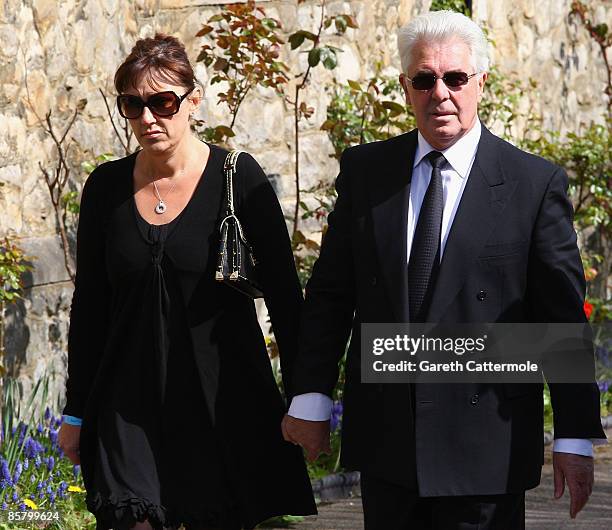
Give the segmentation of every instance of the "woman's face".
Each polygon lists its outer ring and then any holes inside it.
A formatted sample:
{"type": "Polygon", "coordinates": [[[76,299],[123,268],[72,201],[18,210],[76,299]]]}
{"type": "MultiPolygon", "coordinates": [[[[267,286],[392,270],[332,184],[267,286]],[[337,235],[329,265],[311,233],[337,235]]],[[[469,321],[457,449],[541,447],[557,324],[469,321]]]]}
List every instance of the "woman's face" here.
{"type": "MultiPolygon", "coordinates": [[[[128,120],[137,140],[144,150],[152,154],[161,154],[165,152],[173,152],[179,144],[190,136],[189,116],[199,105],[201,98],[200,88],[196,87],[180,104],[178,112],[170,116],[161,116],[152,111],[149,107],[145,106],[140,116],[136,118],[128,120]]],[[[158,93],[172,91],[181,99],[191,89],[159,80],[159,75],[153,88],[144,75],[143,79],[138,82],[135,87],[130,87],[122,94],[136,96],[146,103],[150,103],[150,98],[158,93]]]]}

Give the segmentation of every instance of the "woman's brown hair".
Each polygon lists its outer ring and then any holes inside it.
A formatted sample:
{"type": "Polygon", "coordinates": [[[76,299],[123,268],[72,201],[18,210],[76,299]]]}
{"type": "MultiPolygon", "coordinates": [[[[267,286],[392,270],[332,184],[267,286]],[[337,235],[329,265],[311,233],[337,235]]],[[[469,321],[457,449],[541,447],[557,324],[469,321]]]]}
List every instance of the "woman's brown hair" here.
{"type": "Polygon", "coordinates": [[[157,88],[156,83],[165,82],[191,89],[195,87],[193,68],[190,63],[184,46],[176,37],[158,33],[152,38],[146,38],[138,40],[127,57],[117,70],[114,79],[114,83],[118,94],[122,94],[130,87],[135,87],[143,78],[152,88],[157,88]]]}

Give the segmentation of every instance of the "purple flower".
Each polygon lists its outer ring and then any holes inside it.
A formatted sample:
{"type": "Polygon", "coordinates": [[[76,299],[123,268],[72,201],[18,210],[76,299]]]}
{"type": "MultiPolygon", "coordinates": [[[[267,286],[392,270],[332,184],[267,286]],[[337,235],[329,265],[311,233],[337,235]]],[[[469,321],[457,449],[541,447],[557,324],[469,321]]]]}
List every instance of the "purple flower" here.
{"type": "Polygon", "coordinates": [[[55,497],[55,493],[51,492],[49,496],[50,504],[53,505],[54,505],[56,496],[55,497]]]}
{"type": "Polygon", "coordinates": [[[19,496],[18,496],[17,492],[14,492],[12,496],[12,500],[13,502],[17,502],[19,500],[19,496]]]}
{"type": "Polygon", "coordinates": [[[52,471],[54,467],[55,461],[53,456],[48,457],[47,466],[48,471],[52,471]]]}
{"type": "Polygon", "coordinates": [[[604,393],[608,391],[610,387],[610,381],[599,381],[598,383],[599,391],[602,393],[604,393]]]}
{"type": "Polygon", "coordinates": [[[335,432],[341,424],[343,411],[343,405],[341,401],[337,401],[333,403],[331,412],[330,427],[331,432],[335,432]]]}
{"type": "Polygon", "coordinates": [[[73,465],[73,474],[75,479],[77,479],[79,475],[80,471],[80,465],[73,465]]]}
{"type": "Polygon", "coordinates": [[[58,431],[51,429],[50,428],[49,434],[49,438],[53,446],[55,446],[57,442],[58,438],[58,431]]]}
{"type": "Polygon", "coordinates": [[[35,475],[31,475],[30,480],[31,483],[34,483],[36,481],[36,477],[35,475]]]}
{"type": "Polygon", "coordinates": [[[39,494],[39,499],[41,500],[45,498],[45,492],[43,491],[42,490],[39,494]]]}
{"type": "Polygon", "coordinates": [[[37,441],[30,437],[29,436],[25,443],[24,448],[24,453],[27,458],[33,459],[37,457],[38,453],[43,452],[44,448],[41,443],[37,441]]]}
{"type": "Polygon", "coordinates": [[[37,490],[40,491],[43,489],[43,483],[40,481],[39,481],[36,487],[37,490]]]}
{"type": "Polygon", "coordinates": [[[8,507],[6,502],[2,502],[1,506],[0,506],[2,510],[7,510],[8,507]]]}
{"type": "Polygon", "coordinates": [[[49,495],[53,494],[53,490],[51,486],[49,484],[46,488],[46,493],[50,494],[49,495]]]}
{"type": "Polygon", "coordinates": [[[51,416],[51,413],[49,407],[46,407],[45,411],[44,416],[45,421],[48,421],[51,416]]]}
{"type": "Polygon", "coordinates": [[[13,476],[13,482],[16,483],[18,482],[23,470],[23,466],[21,462],[21,461],[18,460],[16,464],[15,469],[13,476]]]}
{"type": "Polygon", "coordinates": [[[21,421],[19,425],[20,429],[18,441],[18,446],[21,446],[23,443],[25,435],[27,429],[27,425],[22,422],[21,421]]]}
{"type": "Polygon", "coordinates": [[[28,470],[29,466],[29,460],[26,456],[26,458],[24,458],[23,467],[24,470],[28,470]]]}
{"type": "Polygon", "coordinates": [[[37,432],[40,434],[44,433],[43,432],[43,428],[42,424],[39,423],[37,427],[37,432]]]}
{"type": "Polygon", "coordinates": [[[5,458],[1,458],[0,463],[0,478],[7,479],[5,480],[10,481],[11,477],[10,471],[9,468],[8,463],[5,458]]]}
{"type": "Polygon", "coordinates": [[[32,458],[34,457],[32,445],[32,438],[28,438],[25,443],[23,448],[25,456],[28,458],[32,458]]]}

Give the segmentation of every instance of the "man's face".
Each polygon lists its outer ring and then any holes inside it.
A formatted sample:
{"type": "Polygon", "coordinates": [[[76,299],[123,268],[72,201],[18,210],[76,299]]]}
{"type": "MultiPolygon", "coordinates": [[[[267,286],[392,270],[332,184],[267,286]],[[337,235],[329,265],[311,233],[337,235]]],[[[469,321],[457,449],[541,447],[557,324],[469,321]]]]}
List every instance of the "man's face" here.
{"type": "Polygon", "coordinates": [[[407,73],[400,75],[400,81],[405,91],[408,104],[412,106],[416,117],[418,129],[431,146],[439,150],[447,149],[471,129],[476,120],[478,103],[482,97],[483,87],[487,77],[486,73],[479,74],[469,79],[467,84],[459,87],[447,87],[442,79],[437,79],[431,90],[415,90],[407,77],[412,78],[419,74],[431,73],[441,78],[447,72],[464,72],[470,75],[476,71],[471,59],[469,47],[458,37],[438,42],[418,42],[413,49],[412,60],[407,73]]]}

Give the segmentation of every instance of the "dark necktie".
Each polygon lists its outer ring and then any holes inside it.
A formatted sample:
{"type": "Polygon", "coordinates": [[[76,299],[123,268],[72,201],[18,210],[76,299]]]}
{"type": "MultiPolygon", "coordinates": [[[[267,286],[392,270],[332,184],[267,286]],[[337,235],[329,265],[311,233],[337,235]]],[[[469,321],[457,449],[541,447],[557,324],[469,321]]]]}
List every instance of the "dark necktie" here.
{"type": "Polygon", "coordinates": [[[409,307],[411,322],[423,322],[426,316],[430,299],[438,272],[440,259],[440,243],[443,209],[443,189],[441,169],[447,161],[440,152],[432,151],[426,157],[432,166],[431,178],[420,211],[412,243],[408,267],[409,307]]]}

